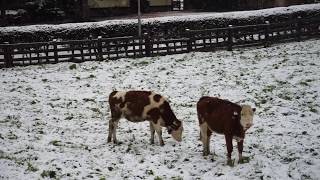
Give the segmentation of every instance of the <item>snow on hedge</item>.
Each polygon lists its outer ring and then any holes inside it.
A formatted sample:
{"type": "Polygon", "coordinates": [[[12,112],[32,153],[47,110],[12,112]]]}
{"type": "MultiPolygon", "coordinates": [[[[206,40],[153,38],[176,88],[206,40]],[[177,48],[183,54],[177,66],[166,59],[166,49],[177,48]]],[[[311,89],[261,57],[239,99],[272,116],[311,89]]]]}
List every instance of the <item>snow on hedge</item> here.
{"type": "MultiPolygon", "coordinates": [[[[222,18],[231,19],[248,19],[254,17],[267,17],[273,15],[283,15],[295,13],[302,11],[311,11],[320,10],[320,4],[309,4],[307,5],[301,5],[285,7],[280,7],[260,10],[248,11],[229,12],[221,13],[190,13],[190,15],[176,16],[161,17],[151,18],[145,18],[142,20],[142,24],[155,23],[161,23],[183,21],[194,21],[216,19],[222,18]]],[[[136,24],[138,20],[132,19],[125,19],[121,20],[109,20],[97,22],[73,23],[62,24],[56,25],[34,25],[24,26],[2,27],[0,29],[0,33],[4,33],[31,32],[49,32],[62,31],[66,30],[69,31],[83,29],[98,28],[102,28],[106,26],[136,24]]]]}
{"type": "MultiPolygon", "coordinates": [[[[48,177],[63,179],[213,179],[318,179],[320,175],[320,106],[320,60],[320,40],[310,40],[305,42],[282,44],[267,48],[212,52],[196,52],[184,54],[136,59],[121,59],[116,61],[96,62],[87,62],[79,64],[65,63],[50,65],[19,67],[0,70],[0,173],[0,179],[36,179],[48,177]],[[155,146],[149,144],[150,135],[148,123],[132,123],[121,119],[119,126],[118,138],[123,144],[117,145],[107,143],[108,122],[110,115],[107,99],[108,95],[114,89],[122,90],[135,89],[153,90],[167,96],[177,117],[184,122],[184,134],[182,143],[175,142],[165,130],[163,135],[166,145],[162,147],[158,146],[157,137],[155,146]],[[211,149],[216,152],[205,159],[202,155],[202,146],[199,140],[199,130],[196,112],[196,103],[202,95],[218,96],[236,102],[247,103],[257,108],[254,125],[248,132],[244,144],[244,156],[250,157],[249,163],[237,164],[233,167],[226,166],[226,149],[223,135],[215,135],[211,140],[211,149]]],[[[232,158],[237,158],[236,146],[232,158]]]]}

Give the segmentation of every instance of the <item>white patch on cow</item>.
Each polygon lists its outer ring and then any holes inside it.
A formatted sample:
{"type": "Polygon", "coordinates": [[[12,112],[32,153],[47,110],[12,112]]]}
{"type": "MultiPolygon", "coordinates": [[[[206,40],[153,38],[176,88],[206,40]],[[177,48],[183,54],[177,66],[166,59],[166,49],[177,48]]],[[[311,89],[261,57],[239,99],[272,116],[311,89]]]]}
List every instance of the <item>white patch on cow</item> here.
{"type": "Polygon", "coordinates": [[[233,136],[233,140],[234,139],[238,142],[243,141],[245,139],[235,136],[233,136]]]}
{"type": "Polygon", "coordinates": [[[173,130],[171,133],[172,136],[176,141],[181,142],[182,141],[182,137],[183,127],[182,122],[180,126],[177,130],[173,130]]]}
{"type": "Polygon", "coordinates": [[[154,123],[153,122],[153,126],[156,131],[161,131],[162,127],[163,124],[164,126],[164,122],[162,118],[160,118],[158,119],[156,124],[154,123]]]}
{"type": "Polygon", "coordinates": [[[164,124],[164,122],[162,118],[160,118],[158,119],[156,125],[153,121],[152,123],[153,127],[157,133],[159,140],[160,145],[163,146],[164,144],[164,142],[162,136],[162,128],[161,124],[164,124]]]}
{"type": "Polygon", "coordinates": [[[120,91],[116,93],[113,97],[119,99],[121,98],[122,102],[126,101],[125,100],[125,96],[127,92],[123,91],[120,91]]]}
{"type": "Polygon", "coordinates": [[[235,111],[233,114],[233,115],[237,116],[238,114],[239,113],[235,111]]]}
{"type": "Polygon", "coordinates": [[[155,108],[159,108],[166,100],[165,98],[161,96],[160,100],[158,101],[160,102],[156,102],[154,99],[154,96],[157,94],[153,92],[149,95],[150,105],[149,103],[146,107],[145,105],[142,115],[143,118],[147,118],[147,114],[151,109],[155,108]]]}
{"type": "Polygon", "coordinates": [[[242,106],[241,114],[241,118],[240,123],[244,130],[246,130],[250,128],[253,124],[253,115],[254,113],[252,108],[250,107],[252,106],[246,105],[242,105],[241,108],[242,106]]]}
{"type": "Polygon", "coordinates": [[[116,106],[120,111],[122,114],[122,116],[131,116],[132,112],[131,111],[128,107],[128,104],[126,103],[125,102],[124,107],[121,108],[120,105],[121,104],[117,104],[116,106]]]}
{"type": "Polygon", "coordinates": [[[203,118],[202,121],[203,122],[205,123],[203,123],[200,125],[201,137],[200,136],[201,139],[200,140],[204,143],[208,142],[207,141],[207,137],[208,139],[207,134],[208,126],[206,122],[204,122],[203,118]]]}
{"type": "MultiPolygon", "coordinates": [[[[206,122],[205,122],[201,124],[200,123],[200,127],[201,137],[200,137],[203,144],[203,155],[205,156],[209,155],[210,151],[210,137],[208,137],[208,130],[212,132],[212,131],[207,128],[209,128],[206,122]]],[[[204,121],[203,118],[202,121],[204,121]]]]}

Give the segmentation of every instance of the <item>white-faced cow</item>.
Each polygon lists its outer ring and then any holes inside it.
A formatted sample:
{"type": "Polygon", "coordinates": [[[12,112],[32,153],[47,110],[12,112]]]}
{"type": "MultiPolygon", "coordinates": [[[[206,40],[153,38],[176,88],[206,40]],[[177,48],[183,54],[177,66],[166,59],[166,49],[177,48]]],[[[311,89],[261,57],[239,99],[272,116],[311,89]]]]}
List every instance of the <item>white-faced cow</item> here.
{"type": "Polygon", "coordinates": [[[238,149],[239,155],[239,162],[243,161],[242,153],[243,149],[243,142],[245,135],[246,130],[253,125],[253,116],[255,109],[248,105],[239,105],[226,100],[224,100],[214,97],[203,97],[198,101],[197,106],[198,117],[200,128],[200,132],[201,140],[203,144],[203,155],[205,156],[210,153],[210,137],[213,131],[219,134],[224,134],[226,142],[227,150],[228,165],[232,165],[231,155],[233,148],[232,141],[233,139],[237,140],[238,149]]]}
{"type": "Polygon", "coordinates": [[[141,122],[146,120],[150,122],[150,126],[151,136],[150,143],[154,145],[154,134],[156,130],[159,138],[160,145],[163,146],[164,142],[162,138],[162,127],[166,127],[168,131],[176,141],[182,141],[182,135],[183,127],[182,122],[177,119],[175,115],[171,109],[169,104],[167,100],[162,96],[156,93],[149,91],[115,91],[110,94],[109,98],[109,102],[111,111],[111,118],[109,122],[109,127],[108,142],[111,142],[112,138],[114,143],[117,143],[116,132],[117,126],[120,118],[123,117],[132,122],[141,122]]]}

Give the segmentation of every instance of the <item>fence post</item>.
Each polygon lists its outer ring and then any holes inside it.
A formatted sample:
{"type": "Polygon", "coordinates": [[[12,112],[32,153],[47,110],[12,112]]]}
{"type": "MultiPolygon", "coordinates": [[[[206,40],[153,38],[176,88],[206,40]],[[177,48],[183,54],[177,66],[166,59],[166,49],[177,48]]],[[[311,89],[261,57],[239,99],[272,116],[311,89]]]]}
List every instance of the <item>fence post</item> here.
{"type": "Polygon", "coordinates": [[[54,51],[54,55],[55,63],[58,63],[58,58],[57,45],[57,39],[53,39],[52,43],[53,41],[54,51]]]}
{"type": "Polygon", "coordinates": [[[301,41],[301,34],[302,36],[301,32],[302,34],[301,30],[302,26],[301,28],[301,18],[302,17],[298,16],[297,23],[297,41],[301,41]]]}
{"type": "Polygon", "coordinates": [[[145,41],[145,49],[146,57],[150,57],[151,55],[151,46],[150,37],[148,33],[144,33],[143,39],[144,37],[145,41]]]}
{"type": "Polygon", "coordinates": [[[187,52],[191,52],[192,50],[192,39],[190,29],[186,29],[185,32],[186,30],[187,42],[187,52]]]}
{"type": "Polygon", "coordinates": [[[4,54],[5,66],[6,68],[13,67],[13,49],[12,49],[10,44],[8,43],[10,42],[4,42],[5,46],[4,47],[4,54]]]}
{"type": "Polygon", "coordinates": [[[265,48],[269,46],[270,45],[269,38],[269,28],[270,24],[269,21],[265,21],[266,24],[265,29],[265,33],[264,46],[265,48]]]}
{"type": "Polygon", "coordinates": [[[102,36],[98,36],[98,42],[97,40],[98,45],[97,43],[98,47],[97,45],[98,56],[98,59],[102,61],[103,60],[102,49],[102,36]]]}
{"type": "Polygon", "coordinates": [[[228,45],[227,49],[228,51],[232,51],[233,41],[233,27],[234,26],[230,25],[228,27],[228,45]]]}

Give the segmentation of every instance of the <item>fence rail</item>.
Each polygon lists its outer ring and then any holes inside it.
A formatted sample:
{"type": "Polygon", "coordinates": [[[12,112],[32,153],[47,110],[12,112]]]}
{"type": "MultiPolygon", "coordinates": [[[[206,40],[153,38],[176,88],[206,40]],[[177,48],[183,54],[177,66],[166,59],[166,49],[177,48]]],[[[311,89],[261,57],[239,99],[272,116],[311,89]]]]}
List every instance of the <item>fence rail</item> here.
{"type": "Polygon", "coordinates": [[[299,41],[303,39],[319,37],[320,33],[320,19],[296,19],[298,20],[281,23],[268,23],[255,25],[241,26],[231,26],[224,28],[220,28],[200,30],[192,30],[186,29],[185,37],[177,39],[165,39],[161,37],[150,37],[146,32],[141,38],[130,36],[111,38],[101,38],[84,40],[60,41],[54,40],[50,42],[23,43],[11,44],[0,44],[0,67],[9,67],[25,65],[42,64],[64,62],[79,62],[109,59],[116,59],[126,57],[143,57],[184,53],[194,51],[213,51],[217,49],[224,49],[231,50],[235,47],[251,46],[260,45],[267,46],[274,43],[290,41],[299,41]]]}

